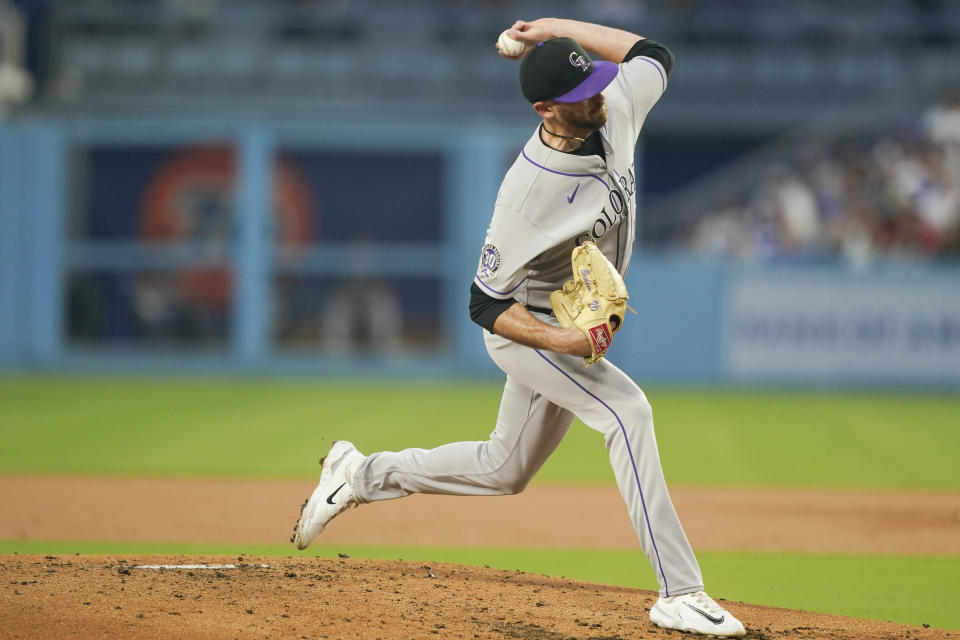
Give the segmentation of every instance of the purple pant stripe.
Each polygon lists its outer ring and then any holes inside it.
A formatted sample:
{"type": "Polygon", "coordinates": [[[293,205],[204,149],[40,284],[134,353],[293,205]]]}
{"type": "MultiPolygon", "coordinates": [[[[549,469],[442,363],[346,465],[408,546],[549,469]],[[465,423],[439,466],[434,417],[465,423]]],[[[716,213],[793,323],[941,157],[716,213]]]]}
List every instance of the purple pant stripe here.
{"type": "Polygon", "coordinates": [[[639,474],[626,431],[622,421],[614,410],[597,396],[582,385],[556,364],[550,360],[540,351],[535,349],[538,355],[588,395],[605,407],[615,418],[623,435],[631,462],[644,513],[644,517],[657,560],[658,567],[663,580],[665,596],[670,596],[669,588],[653,533],[641,483],[639,478],[639,474]]]}

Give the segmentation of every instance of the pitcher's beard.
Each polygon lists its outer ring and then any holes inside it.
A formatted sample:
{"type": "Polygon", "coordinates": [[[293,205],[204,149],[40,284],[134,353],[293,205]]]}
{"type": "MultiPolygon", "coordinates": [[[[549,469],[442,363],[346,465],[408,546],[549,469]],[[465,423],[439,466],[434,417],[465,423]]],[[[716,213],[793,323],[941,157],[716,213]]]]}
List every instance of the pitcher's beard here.
{"type": "Polygon", "coordinates": [[[578,128],[588,130],[591,132],[598,130],[604,126],[607,120],[607,112],[605,104],[599,111],[599,113],[595,115],[592,114],[584,119],[571,121],[571,125],[578,128]]]}

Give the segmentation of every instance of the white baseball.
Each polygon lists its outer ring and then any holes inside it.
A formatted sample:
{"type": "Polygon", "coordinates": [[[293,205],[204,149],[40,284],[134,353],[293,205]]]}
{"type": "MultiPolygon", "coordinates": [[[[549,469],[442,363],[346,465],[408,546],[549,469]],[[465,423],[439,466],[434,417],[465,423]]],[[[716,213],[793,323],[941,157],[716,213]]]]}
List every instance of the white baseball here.
{"type": "Polygon", "coordinates": [[[499,50],[505,55],[511,57],[517,57],[523,54],[526,48],[524,43],[509,36],[506,30],[499,35],[498,42],[499,50]]]}

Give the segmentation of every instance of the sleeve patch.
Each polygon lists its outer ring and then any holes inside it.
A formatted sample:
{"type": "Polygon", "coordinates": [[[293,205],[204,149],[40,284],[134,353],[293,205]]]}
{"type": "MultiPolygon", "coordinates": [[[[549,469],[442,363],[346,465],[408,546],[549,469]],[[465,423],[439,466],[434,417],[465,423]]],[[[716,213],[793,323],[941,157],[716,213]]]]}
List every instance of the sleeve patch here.
{"type": "Polygon", "coordinates": [[[482,249],[478,270],[479,275],[483,278],[489,278],[497,274],[501,263],[501,256],[499,251],[495,245],[491,244],[485,244],[482,249]]]}

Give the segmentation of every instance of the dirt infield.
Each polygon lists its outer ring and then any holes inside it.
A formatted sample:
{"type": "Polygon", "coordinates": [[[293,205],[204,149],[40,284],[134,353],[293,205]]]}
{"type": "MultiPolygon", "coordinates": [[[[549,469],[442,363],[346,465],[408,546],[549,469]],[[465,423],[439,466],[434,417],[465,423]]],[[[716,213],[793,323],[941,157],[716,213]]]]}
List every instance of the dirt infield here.
{"type": "MultiPolygon", "coordinates": [[[[297,506],[312,492],[313,483],[49,476],[0,476],[0,539],[254,543],[286,543],[298,514],[297,506]]],[[[960,493],[704,489],[677,488],[670,492],[695,550],[719,550],[960,554],[960,493]]],[[[386,545],[635,549],[639,546],[619,494],[614,487],[532,487],[520,495],[491,498],[466,498],[421,495],[364,506],[336,520],[322,536],[325,543],[386,545]]]]}
{"type": "MultiPolygon", "coordinates": [[[[392,640],[414,638],[562,640],[681,639],[689,636],[652,627],[647,616],[654,592],[476,567],[338,558],[254,558],[0,555],[0,639],[121,638],[352,638],[392,640]],[[142,565],[179,565],[200,563],[231,566],[182,568],[137,568],[142,565]]],[[[120,478],[0,476],[0,539],[268,543],[286,542],[297,516],[297,506],[312,489],[312,483],[120,478]]],[[[862,551],[904,553],[960,553],[959,494],[947,494],[676,489],[672,494],[695,549],[708,550],[862,551]]],[[[322,535],[324,543],[530,547],[638,548],[616,489],[533,487],[518,496],[473,499],[423,496],[365,506],[341,517],[322,535]],[[569,518],[573,504],[579,517],[569,518]]],[[[956,632],[725,602],[748,628],[748,639],[811,640],[960,639],[956,632]]]]}
{"type": "MultiPolygon", "coordinates": [[[[649,623],[648,612],[656,596],[652,592],[507,571],[449,565],[342,559],[49,556],[6,556],[0,559],[0,639],[120,638],[161,639],[178,638],[421,639],[622,640],[696,637],[660,629],[649,623]],[[202,561],[221,565],[215,568],[157,569],[143,566],[195,564],[202,561]]],[[[748,638],[768,640],[828,639],[833,640],[946,640],[960,635],[949,631],[723,602],[748,628],[748,638]]]]}

